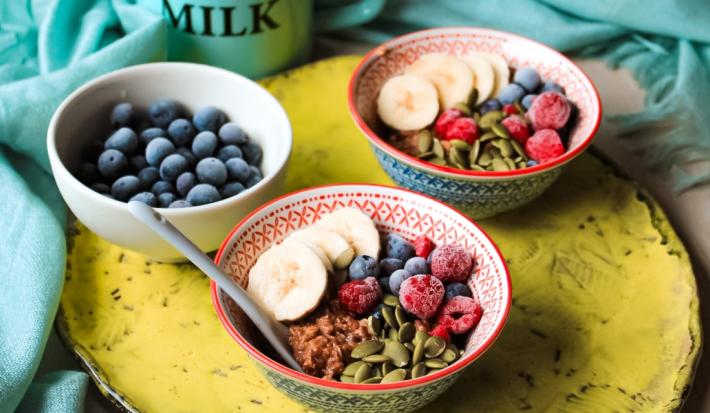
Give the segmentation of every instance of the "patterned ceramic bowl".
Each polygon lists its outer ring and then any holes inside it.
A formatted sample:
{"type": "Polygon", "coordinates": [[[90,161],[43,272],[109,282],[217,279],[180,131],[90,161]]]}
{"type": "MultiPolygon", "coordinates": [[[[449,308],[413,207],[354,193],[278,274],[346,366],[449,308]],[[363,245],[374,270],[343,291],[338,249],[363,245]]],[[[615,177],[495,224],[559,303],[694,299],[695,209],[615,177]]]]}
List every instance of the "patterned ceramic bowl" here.
{"type": "Polygon", "coordinates": [[[236,282],[243,286],[247,284],[249,270],[259,255],[275,242],[279,242],[291,232],[317,221],[322,215],[344,206],[356,207],[370,215],[381,233],[395,232],[411,240],[422,232],[439,244],[458,244],[467,248],[476,259],[475,273],[469,284],[484,310],[481,322],[466,341],[465,354],[457,361],[441,371],[416,379],[388,384],[351,384],[321,379],[297,372],[274,360],[266,353],[255,329],[239,308],[212,283],[211,288],[214,306],[223,325],[240,346],[245,349],[269,382],[287,395],[315,410],[346,412],[403,412],[410,411],[429,403],[449,388],[468,366],[493,344],[505,323],[511,303],[511,284],[507,267],[497,247],[481,229],[464,215],[439,201],[407,190],[383,186],[354,184],[317,187],[289,194],[264,205],[239,223],[223,243],[216,257],[216,262],[230,273],[236,282]]]}
{"type": "Polygon", "coordinates": [[[381,165],[393,180],[400,185],[432,196],[456,207],[475,218],[483,218],[524,205],[544,192],[560,175],[565,164],[575,158],[589,146],[599,126],[602,110],[598,92],[589,77],[573,62],[558,52],[538,42],[510,33],[471,27],[453,27],[419,31],[396,38],[377,47],[367,54],[356,69],[350,81],[348,98],[351,113],[356,123],[369,141],[381,165]],[[498,172],[483,172],[438,166],[401,152],[390,145],[380,136],[385,130],[376,113],[376,99],[381,87],[388,78],[401,72],[423,54],[434,53],[447,53],[453,55],[462,55],[473,51],[495,52],[502,55],[512,67],[532,66],[546,80],[552,80],[563,86],[569,99],[580,109],[577,124],[571,133],[567,152],[551,162],[521,170],[498,172]]]}

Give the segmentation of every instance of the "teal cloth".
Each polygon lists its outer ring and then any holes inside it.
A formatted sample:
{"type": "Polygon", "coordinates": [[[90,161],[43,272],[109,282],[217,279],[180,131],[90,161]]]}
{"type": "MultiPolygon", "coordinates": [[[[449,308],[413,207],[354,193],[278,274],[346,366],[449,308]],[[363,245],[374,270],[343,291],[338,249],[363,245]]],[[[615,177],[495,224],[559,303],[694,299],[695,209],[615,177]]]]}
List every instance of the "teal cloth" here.
{"type": "MultiPolygon", "coordinates": [[[[77,371],[54,371],[35,377],[57,308],[63,281],[65,253],[64,225],[66,211],[49,173],[45,142],[46,129],[52,113],[63,98],[83,82],[107,71],[134,64],[165,58],[165,26],[158,16],[151,15],[131,0],[0,0],[0,218],[0,412],[82,412],[88,377],[77,371]]],[[[432,26],[453,25],[474,25],[501,29],[527,35],[562,50],[607,59],[612,65],[629,67],[648,92],[645,111],[618,119],[629,142],[644,153],[651,164],[671,172],[682,189],[710,179],[707,170],[689,174],[683,171],[689,162],[710,159],[710,116],[704,116],[710,94],[710,5],[704,0],[667,1],[509,0],[456,0],[418,1],[390,0],[380,19],[362,28],[340,32],[342,37],[379,42],[393,35],[432,26]]]]}

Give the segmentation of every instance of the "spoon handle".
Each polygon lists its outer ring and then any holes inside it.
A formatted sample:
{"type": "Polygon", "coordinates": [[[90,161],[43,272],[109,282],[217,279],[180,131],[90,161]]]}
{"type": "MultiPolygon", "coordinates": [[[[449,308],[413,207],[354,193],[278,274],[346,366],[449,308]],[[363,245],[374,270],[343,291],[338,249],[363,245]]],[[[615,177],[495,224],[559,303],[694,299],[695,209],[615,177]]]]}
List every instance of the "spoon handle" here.
{"type": "Polygon", "coordinates": [[[298,371],[302,370],[292,355],[287,344],[289,333],[288,328],[280,322],[276,322],[272,317],[264,313],[243,288],[237,284],[227,275],[204,253],[181,232],[156,210],[141,202],[133,201],[128,203],[128,209],[134,216],[149,227],[186,257],[190,261],[210,278],[236,302],[290,367],[298,371]]]}

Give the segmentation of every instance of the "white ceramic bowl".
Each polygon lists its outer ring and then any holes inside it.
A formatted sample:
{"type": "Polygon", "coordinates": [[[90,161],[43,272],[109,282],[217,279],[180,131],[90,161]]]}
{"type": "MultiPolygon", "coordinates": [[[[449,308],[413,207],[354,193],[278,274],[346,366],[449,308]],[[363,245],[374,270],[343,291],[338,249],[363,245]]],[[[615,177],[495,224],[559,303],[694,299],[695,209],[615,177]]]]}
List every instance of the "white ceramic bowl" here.
{"type": "Polygon", "coordinates": [[[287,115],[276,99],[260,86],[247,78],[225,70],[203,65],[184,63],[154,63],[130,67],[112,72],[88,82],[66,98],[53,115],[48,129],[47,144],[51,168],[62,196],[75,216],[92,231],[111,242],[139,252],[161,261],[181,261],[181,255],[130,214],[125,203],[111,199],[91,190],[71,174],[80,162],[81,148],[90,141],[106,135],[110,110],[119,101],[128,101],[144,111],[152,101],[161,98],[171,98],[181,102],[190,112],[205,105],[212,105],[224,111],[230,120],[237,122],[262,149],[264,154],[261,166],[264,177],[258,184],[237,195],[212,204],[180,209],[162,209],[162,213],[204,251],[214,251],[231,228],[252,210],[283,192],[285,174],[292,146],[292,131],[287,115]]]}

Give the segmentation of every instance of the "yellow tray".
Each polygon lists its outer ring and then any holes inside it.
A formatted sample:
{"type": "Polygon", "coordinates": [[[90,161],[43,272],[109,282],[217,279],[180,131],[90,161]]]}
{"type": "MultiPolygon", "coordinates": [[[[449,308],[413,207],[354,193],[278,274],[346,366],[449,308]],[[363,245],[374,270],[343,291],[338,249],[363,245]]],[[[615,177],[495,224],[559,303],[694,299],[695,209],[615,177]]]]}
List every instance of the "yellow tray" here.
{"type": "MultiPolygon", "coordinates": [[[[617,411],[674,412],[680,407],[691,383],[701,343],[696,285],[687,254],[660,210],[644,194],[597,159],[587,154],[574,162],[543,197],[526,207],[480,223],[500,246],[509,263],[513,281],[514,300],[508,323],[500,339],[447,394],[425,409],[432,412],[610,412],[617,411]]],[[[220,326],[211,304],[207,278],[190,265],[150,264],[141,256],[105,242],[77,223],[70,235],[70,252],[57,326],[61,336],[86,367],[101,391],[126,410],[145,412],[288,412],[305,410],[266,383],[244,353],[220,326]]],[[[346,108],[346,83],[360,57],[343,57],[320,62],[262,82],[286,107],[295,132],[294,152],[288,178],[288,190],[330,182],[367,182],[391,184],[350,119],[346,108]]]]}

